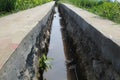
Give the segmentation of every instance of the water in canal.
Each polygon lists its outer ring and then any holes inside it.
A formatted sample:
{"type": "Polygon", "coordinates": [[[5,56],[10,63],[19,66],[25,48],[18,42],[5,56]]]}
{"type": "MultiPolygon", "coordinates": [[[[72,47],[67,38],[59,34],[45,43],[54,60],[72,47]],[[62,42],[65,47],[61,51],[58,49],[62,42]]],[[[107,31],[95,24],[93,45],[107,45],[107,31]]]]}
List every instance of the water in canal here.
{"type": "Polygon", "coordinates": [[[64,41],[62,38],[61,30],[60,19],[57,7],[55,7],[55,10],[56,14],[55,12],[54,17],[52,25],[51,35],[49,49],[47,57],[49,58],[53,58],[53,61],[51,61],[52,67],[52,69],[49,69],[46,73],[45,71],[43,75],[44,79],[45,80],[77,80],[75,77],[75,73],[74,69],[69,69],[68,65],[67,67],[65,61],[65,56],[64,52],[66,52],[66,45],[63,41],[64,41]],[[62,44],[64,43],[64,45],[62,44]]]}
{"type": "Polygon", "coordinates": [[[51,69],[46,72],[44,72],[44,78],[46,78],[46,80],[67,80],[66,66],[65,63],[64,51],[62,39],[60,28],[61,30],[61,28],[59,20],[60,19],[57,7],[55,7],[55,10],[56,14],[55,12],[54,17],[52,25],[51,35],[49,49],[47,57],[52,58],[53,58],[53,61],[51,61],[52,67],[52,69],[51,69]]]}

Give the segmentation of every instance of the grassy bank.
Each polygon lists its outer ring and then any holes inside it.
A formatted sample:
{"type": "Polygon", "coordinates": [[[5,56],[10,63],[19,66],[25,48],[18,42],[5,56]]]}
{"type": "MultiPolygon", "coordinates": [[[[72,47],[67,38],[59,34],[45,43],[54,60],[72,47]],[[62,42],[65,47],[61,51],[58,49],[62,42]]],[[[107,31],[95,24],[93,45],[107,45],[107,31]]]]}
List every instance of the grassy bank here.
{"type": "Polygon", "coordinates": [[[34,7],[38,5],[44,4],[44,3],[52,1],[53,0],[0,0],[0,16],[3,15],[7,14],[18,11],[30,8],[34,7]]]}
{"type": "Polygon", "coordinates": [[[106,0],[62,0],[60,1],[70,3],[77,6],[78,7],[85,9],[94,13],[98,15],[113,21],[117,23],[120,23],[120,3],[116,2],[109,2],[106,0]]]}

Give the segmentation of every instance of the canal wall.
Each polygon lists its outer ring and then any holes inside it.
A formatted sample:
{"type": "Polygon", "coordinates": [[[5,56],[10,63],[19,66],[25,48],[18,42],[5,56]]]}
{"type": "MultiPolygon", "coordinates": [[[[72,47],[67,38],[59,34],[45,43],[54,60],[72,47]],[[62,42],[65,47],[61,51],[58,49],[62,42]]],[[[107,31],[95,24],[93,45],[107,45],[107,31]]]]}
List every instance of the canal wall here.
{"type": "MultiPolygon", "coordinates": [[[[62,17],[61,22],[61,23],[63,27],[62,29],[64,30],[65,34],[64,33],[62,34],[67,35],[68,43],[69,41],[69,46],[71,46],[72,53],[72,57],[73,55],[75,60],[77,58],[76,63],[80,69],[81,71],[77,72],[79,77],[81,73],[83,78],[84,77],[82,80],[120,80],[120,25],[112,22],[86,11],[79,8],[77,8],[71,5],[65,4],[60,4],[59,7],[60,16],[62,17]]],[[[69,52],[68,55],[71,54],[71,52],[69,52]]]]}
{"type": "MultiPolygon", "coordinates": [[[[43,53],[47,53],[49,44],[50,34],[51,27],[54,11],[54,7],[55,3],[54,2],[50,2],[38,8],[39,10],[46,9],[42,11],[44,12],[37,11],[42,15],[38,16],[36,16],[37,14],[35,15],[36,17],[34,18],[32,15],[32,19],[36,20],[35,25],[34,27],[31,21],[26,22],[30,24],[33,26],[28,28],[33,28],[25,33],[27,33],[28,34],[24,37],[22,37],[16,34],[16,35],[20,37],[19,40],[21,40],[21,41],[18,46],[14,51],[12,54],[5,63],[0,70],[0,80],[36,80],[38,76],[38,71],[39,61],[38,63],[39,58],[43,53]],[[36,19],[37,17],[37,21],[36,19]]],[[[31,14],[29,18],[30,20],[31,18],[31,14]]],[[[24,26],[20,26],[23,28],[24,28],[24,26]]],[[[30,12],[28,15],[25,16],[29,16],[30,12]]],[[[19,30],[22,28],[18,28],[19,30]]],[[[29,10],[28,10],[29,12],[31,11],[29,10]]],[[[35,14],[37,12],[36,10],[35,14]]],[[[24,19],[26,19],[25,17],[24,19]]],[[[16,23],[17,25],[17,22],[16,23]]]]}

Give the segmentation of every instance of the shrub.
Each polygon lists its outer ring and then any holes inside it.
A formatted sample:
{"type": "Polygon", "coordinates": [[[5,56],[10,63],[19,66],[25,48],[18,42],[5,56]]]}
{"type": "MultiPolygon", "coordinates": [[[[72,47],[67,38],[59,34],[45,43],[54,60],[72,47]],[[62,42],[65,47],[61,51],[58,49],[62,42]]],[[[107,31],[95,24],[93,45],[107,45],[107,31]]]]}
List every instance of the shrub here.
{"type": "Polygon", "coordinates": [[[91,11],[101,16],[105,17],[118,23],[120,23],[120,4],[118,3],[104,2],[104,3],[98,6],[96,6],[90,9],[91,11]]]}
{"type": "Polygon", "coordinates": [[[5,12],[11,12],[17,10],[17,11],[20,10],[26,9],[37,6],[38,5],[40,5],[50,1],[53,1],[51,0],[0,0],[0,13],[5,12]]]}
{"type": "Polygon", "coordinates": [[[8,12],[15,9],[15,4],[16,0],[0,0],[0,12],[3,11],[7,11],[8,12]]]}
{"type": "Polygon", "coordinates": [[[83,8],[94,13],[106,18],[118,23],[120,23],[120,3],[116,2],[110,2],[107,0],[65,0],[63,1],[71,3],[81,8],[83,8]]]}

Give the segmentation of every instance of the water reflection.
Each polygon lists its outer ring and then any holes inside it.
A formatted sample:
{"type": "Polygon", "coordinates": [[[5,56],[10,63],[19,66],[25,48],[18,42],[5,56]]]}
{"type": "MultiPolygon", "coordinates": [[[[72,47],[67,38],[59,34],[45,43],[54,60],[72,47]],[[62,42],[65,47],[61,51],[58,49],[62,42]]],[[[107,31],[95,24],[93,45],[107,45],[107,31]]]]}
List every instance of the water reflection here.
{"type": "Polygon", "coordinates": [[[51,69],[44,73],[44,78],[46,78],[46,80],[67,80],[66,66],[65,63],[64,50],[63,45],[62,38],[60,30],[61,26],[60,25],[59,18],[60,20],[59,14],[57,8],[56,6],[55,8],[56,14],[55,12],[54,17],[52,25],[52,29],[51,33],[50,44],[48,53],[48,57],[55,59],[51,62],[52,64],[52,69],[51,69]]]}
{"type": "Polygon", "coordinates": [[[51,33],[50,44],[48,53],[48,57],[55,59],[51,62],[53,67],[51,68],[53,69],[51,69],[46,72],[44,72],[44,80],[79,80],[75,77],[77,76],[75,71],[76,67],[75,59],[74,61],[73,59],[69,53],[70,53],[70,47],[68,46],[71,46],[67,43],[70,42],[66,40],[68,40],[64,33],[65,33],[64,30],[64,28],[62,28],[59,21],[60,21],[60,19],[57,7],[55,7],[56,14],[55,12],[54,17],[52,25],[52,29],[51,33]],[[62,34],[61,36],[61,32],[62,30],[62,34]]]}

